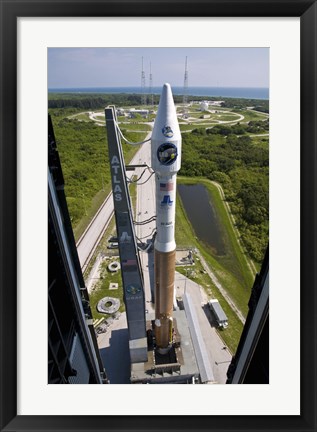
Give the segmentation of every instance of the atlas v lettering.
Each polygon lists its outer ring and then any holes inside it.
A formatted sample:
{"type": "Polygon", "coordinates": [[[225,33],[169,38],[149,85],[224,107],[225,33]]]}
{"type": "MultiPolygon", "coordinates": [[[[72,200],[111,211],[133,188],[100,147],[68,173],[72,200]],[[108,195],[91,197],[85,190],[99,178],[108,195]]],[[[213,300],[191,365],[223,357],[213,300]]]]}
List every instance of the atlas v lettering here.
{"type": "Polygon", "coordinates": [[[120,165],[112,165],[112,167],[114,171],[115,174],[118,174],[119,166],[120,165]]]}
{"type": "Polygon", "coordinates": [[[115,185],[114,188],[113,192],[114,194],[114,199],[117,201],[121,201],[122,199],[122,194],[121,196],[122,190],[120,186],[119,186],[121,182],[120,181],[117,177],[117,175],[119,171],[119,160],[117,156],[113,156],[111,160],[111,168],[113,169],[114,175],[112,176],[113,184],[115,185]]]}
{"type": "Polygon", "coordinates": [[[111,165],[115,164],[119,165],[119,161],[118,157],[114,155],[112,158],[111,163],[111,165]]]}

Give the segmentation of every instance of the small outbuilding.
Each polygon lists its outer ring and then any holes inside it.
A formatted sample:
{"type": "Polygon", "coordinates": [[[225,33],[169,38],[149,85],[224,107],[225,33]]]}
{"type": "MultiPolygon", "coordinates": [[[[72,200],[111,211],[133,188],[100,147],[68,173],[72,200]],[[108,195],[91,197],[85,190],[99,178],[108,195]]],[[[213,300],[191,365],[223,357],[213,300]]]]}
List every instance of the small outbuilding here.
{"type": "Polygon", "coordinates": [[[200,104],[200,111],[207,111],[209,106],[208,102],[206,101],[202,101],[200,104]]]}

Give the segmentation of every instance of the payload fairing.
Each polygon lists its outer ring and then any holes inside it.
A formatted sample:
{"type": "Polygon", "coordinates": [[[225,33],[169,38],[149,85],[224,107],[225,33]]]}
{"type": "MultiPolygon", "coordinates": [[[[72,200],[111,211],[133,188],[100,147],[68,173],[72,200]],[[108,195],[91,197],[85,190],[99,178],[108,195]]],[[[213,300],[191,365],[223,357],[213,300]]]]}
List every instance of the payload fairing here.
{"type": "Polygon", "coordinates": [[[154,245],[155,253],[154,261],[155,279],[155,336],[157,349],[162,353],[168,352],[172,343],[172,331],[173,321],[172,317],[174,290],[176,243],[175,242],[175,219],[176,197],[176,176],[181,166],[181,136],[170,84],[164,84],[151,139],[151,156],[152,168],[155,172],[156,194],[157,233],[154,245]]]}

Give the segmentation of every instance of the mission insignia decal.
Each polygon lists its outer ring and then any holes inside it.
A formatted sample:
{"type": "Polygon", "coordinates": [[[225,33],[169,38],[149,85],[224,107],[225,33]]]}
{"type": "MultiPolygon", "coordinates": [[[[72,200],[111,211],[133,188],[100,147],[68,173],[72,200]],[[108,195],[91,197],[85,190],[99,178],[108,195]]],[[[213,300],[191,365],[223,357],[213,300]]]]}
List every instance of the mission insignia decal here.
{"type": "Polygon", "coordinates": [[[163,165],[171,165],[176,161],[177,155],[177,148],[174,144],[170,143],[165,143],[160,145],[157,151],[157,155],[159,162],[163,165]]]}
{"type": "Polygon", "coordinates": [[[174,134],[170,126],[165,126],[162,130],[163,135],[168,138],[172,138],[174,134]]]}

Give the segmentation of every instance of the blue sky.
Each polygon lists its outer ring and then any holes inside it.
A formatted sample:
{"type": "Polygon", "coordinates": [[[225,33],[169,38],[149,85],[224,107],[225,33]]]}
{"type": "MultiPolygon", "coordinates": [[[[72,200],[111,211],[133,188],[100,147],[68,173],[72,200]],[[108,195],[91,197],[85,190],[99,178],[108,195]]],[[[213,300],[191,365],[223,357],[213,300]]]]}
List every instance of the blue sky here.
{"type": "Polygon", "coordinates": [[[150,62],[153,76],[153,86],[160,86],[168,81],[172,86],[183,86],[186,55],[188,59],[188,86],[250,87],[269,87],[269,48],[263,48],[48,48],[48,88],[57,88],[86,87],[116,87],[139,86],[141,82],[142,56],[147,86],[149,85],[150,62]]]}

